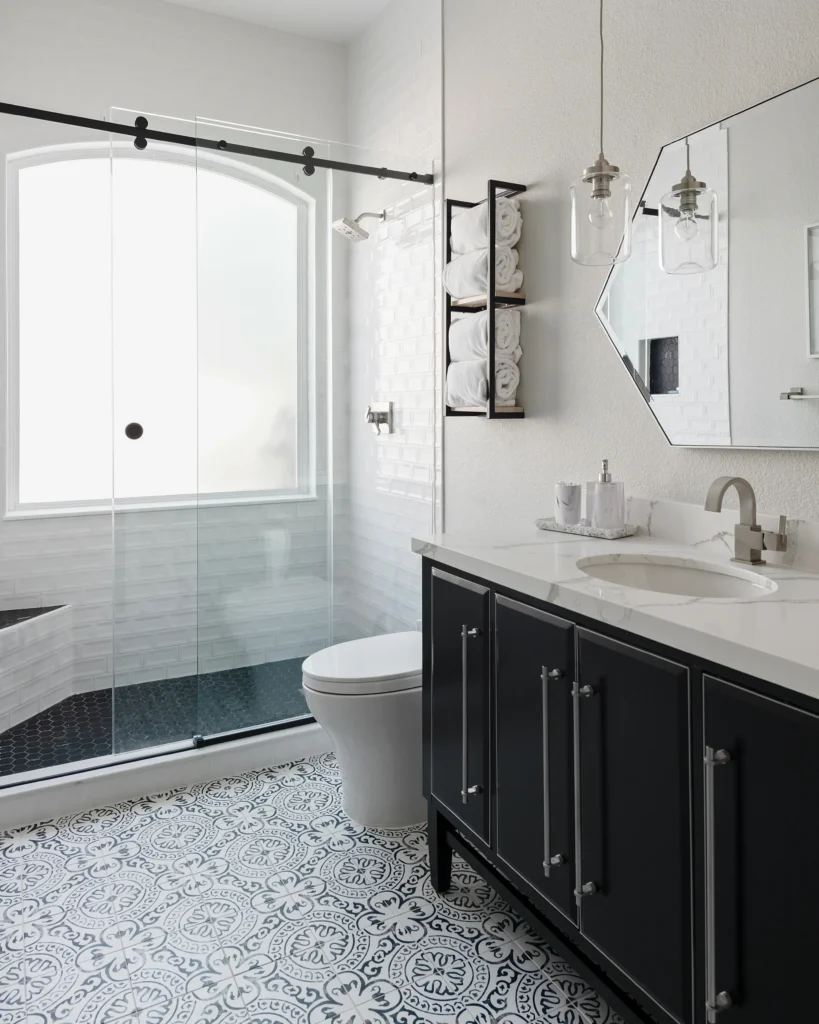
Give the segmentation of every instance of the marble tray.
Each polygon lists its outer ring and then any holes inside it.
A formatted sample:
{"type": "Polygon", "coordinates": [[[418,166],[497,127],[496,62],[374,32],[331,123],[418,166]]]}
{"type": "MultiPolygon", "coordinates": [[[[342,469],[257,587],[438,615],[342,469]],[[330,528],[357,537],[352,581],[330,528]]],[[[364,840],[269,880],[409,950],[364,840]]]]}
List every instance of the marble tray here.
{"type": "Polygon", "coordinates": [[[593,527],[588,520],[582,519],[577,525],[566,525],[558,524],[554,518],[544,518],[535,520],[535,524],[538,529],[600,539],[613,540],[634,536],[637,532],[638,527],[628,524],[618,528],[606,529],[593,527]]]}

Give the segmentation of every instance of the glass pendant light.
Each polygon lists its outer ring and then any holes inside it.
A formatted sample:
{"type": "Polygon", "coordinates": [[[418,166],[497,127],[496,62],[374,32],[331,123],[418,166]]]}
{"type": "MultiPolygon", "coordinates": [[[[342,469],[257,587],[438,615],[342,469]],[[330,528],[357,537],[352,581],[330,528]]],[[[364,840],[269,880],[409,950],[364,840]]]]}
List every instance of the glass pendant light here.
{"type": "Polygon", "coordinates": [[[598,158],[571,186],[572,219],[571,226],[571,256],[575,262],[589,266],[608,266],[625,261],[630,256],[632,219],[631,196],[632,189],[629,177],[605,159],[603,145],[604,79],[603,0],[599,0],[600,68],[600,150],[598,158]]]}
{"type": "Polygon", "coordinates": [[[661,199],[660,220],[660,267],[667,274],[689,274],[706,272],[715,268],[718,261],[718,210],[716,193],[694,177],[690,169],[690,144],[686,137],[686,170],[681,181],[661,199]]]}

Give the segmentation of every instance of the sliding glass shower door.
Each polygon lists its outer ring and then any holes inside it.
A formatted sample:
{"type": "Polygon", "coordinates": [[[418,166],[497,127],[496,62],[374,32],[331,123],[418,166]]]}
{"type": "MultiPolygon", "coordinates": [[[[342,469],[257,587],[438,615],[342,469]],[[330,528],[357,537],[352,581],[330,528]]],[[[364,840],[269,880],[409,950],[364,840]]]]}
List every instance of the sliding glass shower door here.
{"type": "MultiPolygon", "coordinates": [[[[189,744],[303,718],[308,714],[301,690],[301,662],[331,640],[332,574],[327,426],[327,235],[329,231],[328,171],[259,155],[266,148],[300,155],[306,141],[205,121],[182,123],[148,115],[150,128],[197,136],[198,146],[115,144],[112,153],[114,532],[114,745],[116,752],[172,744],[189,744]]],[[[119,123],[135,123],[134,111],[115,114],[119,123]]]]}
{"type": "MultiPolygon", "coordinates": [[[[329,172],[253,154],[262,148],[300,156],[308,141],[260,130],[201,120],[197,122],[197,153],[198,325],[198,369],[197,636],[199,733],[205,737],[295,720],[308,715],[301,689],[301,664],[306,656],[330,642],[332,575],[327,429],[329,172]],[[218,144],[240,147],[242,152],[225,152],[218,144]]],[[[313,141],[311,150],[320,157],[326,148],[313,141]]]]}
{"type": "MultiPolygon", "coordinates": [[[[115,753],[174,744],[189,745],[198,731],[198,676],[197,643],[198,358],[197,171],[195,150],[191,147],[115,136],[111,147],[112,239],[113,547],[114,551],[113,640],[113,745],[115,753]]],[[[149,115],[150,129],[190,135],[188,123],[149,115]]],[[[135,112],[113,111],[114,123],[135,124],[135,112]]]]}

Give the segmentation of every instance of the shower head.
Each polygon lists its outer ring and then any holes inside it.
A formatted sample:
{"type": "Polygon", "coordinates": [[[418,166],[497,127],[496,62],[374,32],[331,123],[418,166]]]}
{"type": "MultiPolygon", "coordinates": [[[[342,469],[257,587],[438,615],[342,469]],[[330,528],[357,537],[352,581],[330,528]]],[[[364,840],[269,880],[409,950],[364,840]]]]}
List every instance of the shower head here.
{"type": "Polygon", "coordinates": [[[333,229],[348,239],[354,242],[364,241],[369,237],[369,233],[359,223],[362,219],[369,218],[375,218],[382,222],[386,220],[386,210],[383,210],[379,213],[373,213],[367,212],[363,213],[353,220],[345,217],[332,223],[333,229]]]}

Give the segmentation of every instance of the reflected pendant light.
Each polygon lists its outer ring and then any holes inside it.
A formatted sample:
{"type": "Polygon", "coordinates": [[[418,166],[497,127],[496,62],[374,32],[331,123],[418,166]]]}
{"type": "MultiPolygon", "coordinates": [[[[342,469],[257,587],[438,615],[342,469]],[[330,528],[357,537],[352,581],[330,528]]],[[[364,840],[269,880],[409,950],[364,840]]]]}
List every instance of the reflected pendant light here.
{"type": "Polygon", "coordinates": [[[589,266],[610,266],[627,260],[631,251],[631,180],[618,167],[608,162],[604,155],[603,142],[604,107],[604,65],[603,0],[599,0],[600,68],[600,150],[598,158],[571,186],[571,256],[575,262],[589,266]]]}
{"type": "Polygon", "coordinates": [[[661,199],[660,220],[660,267],[667,274],[687,274],[707,272],[715,268],[718,261],[718,210],[716,193],[694,177],[690,168],[690,145],[686,137],[686,171],[681,180],[661,199]]]}

